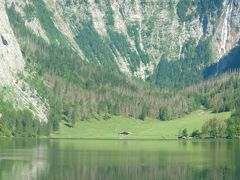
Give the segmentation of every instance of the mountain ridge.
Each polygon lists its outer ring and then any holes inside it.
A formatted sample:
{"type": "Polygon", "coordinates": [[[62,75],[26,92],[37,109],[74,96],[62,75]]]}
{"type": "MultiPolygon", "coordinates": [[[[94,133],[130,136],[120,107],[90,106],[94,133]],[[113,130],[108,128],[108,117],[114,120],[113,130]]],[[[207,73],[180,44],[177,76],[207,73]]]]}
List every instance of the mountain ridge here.
{"type": "Polygon", "coordinates": [[[59,130],[59,121],[64,120],[74,125],[79,120],[86,120],[98,114],[105,114],[106,118],[110,115],[123,115],[143,120],[148,116],[162,121],[180,117],[196,110],[202,106],[215,112],[234,111],[238,106],[238,73],[228,74],[229,69],[238,61],[238,47],[235,41],[239,38],[239,23],[236,19],[239,7],[238,1],[215,0],[210,2],[205,0],[189,1],[163,1],[154,6],[156,2],[138,1],[114,1],[106,0],[102,1],[92,0],[86,1],[64,0],[59,1],[43,0],[24,1],[6,0],[6,7],[2,6],[1,13],[5,13],[6,27],[0,30],[1,38],[1,47],[6,49],[11,41],[16,42],[16,48],[22,63],[18,66],[19,61],[12,57],[14,53],[1,55],[6,59],[5,63],[15,62],[16,69],[13,73],[10,68],[4,71],[0,71],[0,78],[4,79],[8,73],[11,80],[2,85],[0,91],[0,111],[3,121],[4,134],[15,134],[19,128],[29,128],[23,136],[34,136],[38,134],[49,135],[52,131],[59,130]],[[204,74],[216,75],[215,68],[216,61],[219,66],[224,61],[221,72],[228,73],[218,78],[208,81],[204,74]],[[5,36],[4,32],[7,27],[12,36],[5,36]],[[8,119],[16,119],[17,123],[8,123],[8,119]],[[27,127],[24,118],[33,124],[27,127]],[[14,115],[21,117],[19,121],[14,115]],[[9,106],[9,111],[3,106],[9,106]],[[38,120],[39,124],[34,120],[38,120]],[[20,123],[20,127],[16,125],[20,123]]]}
{"type": "MultiPolygon", "coordinates": [[[[35,33],[34,22],[40,21],[38,15],[34,15],[40,5],[45,7],[56,27],[60,32],[66,36],[72,45],[79,53],[82,59],[95,63],[103,65],[105,67],[118,69],[129,76],[136,76],[144,79],[153,73],[159,62],[165,55],[169,61],[178,60],[183,56],[182,48],[189,38],[195,39],[197,44],[205,36],[211,38],[212,53],[214,57],[212,61],[215,62],[230,50],[236,46],[240,36],[238,16],[239,10],[239,2],[235,0],[216,0],[209,2],[202,0],[194,1],[186,4],[185,0],[157,1],[111,1],[107,0],[103,1],[96,1],[92,0],[86,1],[64,1],[41,0],[32,2],[27,1],[17,6],[16,10],[25,18],[27,16],[24,10],[26,6],[32,7],[32,17],[27,19],[28,24],[33,24],[32,28],[35,33]],[[185,15],[184,11],[188,12],[185,15]],[[126,49],[124,52],[123,47],[126,49]]],[[[39,32],[46,32],[43,26],[37,25],[39,32]]],[[[9,5],[15,1],[7,1],[9,5]]],[[[46,39],[45,35],[41,36],[46,39]]]]}

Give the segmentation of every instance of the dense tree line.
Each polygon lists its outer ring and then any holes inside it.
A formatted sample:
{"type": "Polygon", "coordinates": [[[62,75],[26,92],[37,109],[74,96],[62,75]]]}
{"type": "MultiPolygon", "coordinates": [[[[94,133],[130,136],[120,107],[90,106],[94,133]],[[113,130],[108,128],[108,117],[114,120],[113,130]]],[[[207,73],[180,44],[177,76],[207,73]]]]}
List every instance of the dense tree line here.
{"type": "Polygon", "coordinates": [[[163,55],[157,67],[154,75],[149,78],[149,81],[163,88],[181,88],[186,87],[199,82],[204,79],[204,74],[203,72],[206,66],[207,67],[212,63],[213,59],[212,55],[211,42],[209,38],[202,38],[197,44],[196,40],[191,38],[184,44],[182,49],[181,56],[180,60],[169,60],[163,55]]]}
{"type": "Polygon", "coordinates": [[[195,130],[190,134],[188,134],[187,129],[186,127],[184,130],[180,131],[179,136],[181,138],[185,137],[186,138],[190,136],[193,138],[226,138],[231,139],[236,138],[240,138],[240,113],[239,108],[236,110],[234,110],[230,118],[224,121],[216,118],[211,119],[204,123],[201,130],[195,130]]]}
{"type": "MultiPolygon", "coordinates": [[[[180,59],[167,59],[165,55],[163,55],[155,71],[155,75],[151,77],[151,81],[161,87],[176,88],[180,88],[195,84],[213,75],[224,72],[228,71],[230,69],[235,69],[239,67],[239,61],[237,61],[239,53],[239,47],[234,48],[229,54],[220,61],[220,63],[213,64],[214,55],[214,51],[212,49],[212,38],[207,31],[208,24],[211,19],[216,19],[216,24],[221,16],[222,11],[223,7],[223,0],[196,0],[192,1],[186,0],[180,0],[177,5],[177,14],[179,18],[180,22],[188,22],[195,18],[199,18],[202,23],[204,34],[198,43],[195,39],[190,38],[184,43],[180,53],[181,54],[180,59]]],[[[212,30],[215,31],[216,27],[212,30]]]]}
{"type": "Polygon", "coordinates": [[[177,14],[181,22],[185,22],[190,21],[194,18],[192,17],[200,17],[201,19],[205,16],[213,15],[216,11],[218,16],[221,14],[223,6],[223,0],[196,0],[192,1],[188,0],[180,0],[177,5],[177,14]]]}
{"type": "Polygon", "coordinates": [[[200,98],[194,98],[197,99],[205,107],[209,109],[211,109],[215,112],[224,112],[232,110],[235,110],[238,106],[239,108],[240,100],[240,76],[239,71],[234,71],[236,72],[232,72],[226,73],[216,78],[211,79],[189,87],[182,90],[185,94],[189,96],[192,95],[196,97],[198,96],[200,98]]]}
{"type": "Polygon", "coordinates": [[[48,129],[47,124],[41,124],[38,119],[37,119],[33,116],[33,112],[30,112],[32,111],[27,109],[17,110],[15,109],[12,104],[5,101],[1,92],[0,95],[0,136],[4,136],[11,137],[13,136],[18,137],[36,137],[40,135],[45,135],[48,133],[48,129]]]}
{"type": "Polygon", "coordinates": [[[219,16],[221,12],[223,7],[223,2],[225,1],[221,0],[210,0],[212,1],[206,0],[196,0],[197,7],[198,13],[201,15],[199,16],[205,15],[209,15],[214,12],[217,11],[217,13],[219,16]]]}
{"type": "Polygon", "coordinates": [[[214,78],[196,85],[186,88],[183,91],[186,95],[195,96],[195,100],[196,100],[201,104],[208,109],[212,109],[213,112],[227,112],[231,110],[232,114],[231,118],[225,121],[222,121],[214,118],[205,123],[202,129],[202,134],[211,137],[229,138],[240,137],[240,96],[240,74],[239,70],[234,72],[229,72],[222,75],[217,78],[214,78]]]}
{"type": "Polygon", "coordinates": [[[177,14],[181,22],[183,22],[191,20],[192,16],[192,14],[188,14],[190,8],[192,8],[194,1],[184,0],[180,0],[177,5],[177,14]]]}
{"type": "MultiPolygon", "coordinates": [[[[84,120],[93,117],[97,114],[106,114],[130,116],[144,120],[147,117],[157,118],[164,121],[180,117],[197,109],[201,106],[211,109],[215,112],[232,111],[236,108],[240,101],[240,82],[239,73],[227,74],[223,75],[219,78],[203,82],[180,90],[172,89],[160,89],[140,81],[129,79],[123,75],[84,61],[79,56],[73,49],[54,44],[49,44],[35,35],[28,29],[24,26],[24,22],[14,10],[14,8],[8,9],[9,19],[20,44],[23,55],[26,61],[27,70],[32,75],[24,78],[42,97],[47,99],[50,105],[50,110],[48,115],[49,123],[36,126],[39,127],[43,126],[43,130],[34,134],[41,134],[42,131],[47,135],[53,131],[58,130],[60,121],[64,120],[70,123],[74,126],[77,120],[84,120]]],[[[210,62],[212,54],[203,47],[209,46],[208,39],[201,40],[197,46],[192,38],[183,46],[183,57],[187,62],[183,64],[179,61],[168,63],[163,60],[157,75],[157,82],[162,83],[171,83],[166,87],[175,87],[173,83],[179,83],[179,87],[187,86],[202,80],[199,75],[203,66],[210,62]],[[174,75],[177,72],[181,73],[174,75]]],[[[22,116],[27,117],[30,125],[36,122],[28,112],[22,116]]],[[[11,131],[11,126],[7,126],[7,131],[11,131]]],[[[11,121],[10,117],[6,121],[11,121]]]]}
{"type": "Polygon", "coordinates": [[[176,95],[175,92],[159,90],[144,83],[129,79],[123,75],[81,60],[77,53],[74,50],[53,44],[48,44],[40,38],[35,36],[32,32],[25,27],[23,21],[14,10],[13,8],[8,9],[9,18],[21,47],[22,52],[27,63],[27,68],[30,73],[35,72],[25,80],[35,89],[37,89],[39,94],[49,100],[51,110],[49,113],[50,124],[49,126],[51,130],[58,130],[58,122],[62,119],[73,123],[77,120],[91,118],[95,113],[102,114],[108,113],[116,115],[124,115],[143,119],[147,116],[155,118],[159,118],[159,111],[162,106],[172,110],[171,117],[175,118],[191,111],[191,107],[187,104],[187,98],[180,94],[176,95]],[[173,106],[177,109],[171,109],[173,106]],[[60,115],[57,118],[56,114],[60,115]]]}
{"type": "Polygon", "coordinates": [[[230,119],[227,122],[226,133],[226,137],[229,138],[236,138],[234,137],[240,138],[240,108],[238,108],[232,115],[230,119]]]}

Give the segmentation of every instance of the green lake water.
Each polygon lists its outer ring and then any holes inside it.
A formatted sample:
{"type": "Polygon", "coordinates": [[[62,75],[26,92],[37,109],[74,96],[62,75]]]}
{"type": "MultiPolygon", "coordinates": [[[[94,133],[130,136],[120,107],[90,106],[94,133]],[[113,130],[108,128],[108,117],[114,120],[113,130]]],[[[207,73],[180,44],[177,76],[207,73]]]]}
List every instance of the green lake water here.
{"type": "Polygon", "coordinates": [[[36,179],[43,180],[152,180],[162,180],[186,180],[191,179],[224,180],[222,179],[236,180],[240,179],[240,141],[215,140],[201,141],[153,141],[147,140],[143,141],[139,140],[37,140],[29,139],[25,140],[19,139],[0,139],[0,180],[32,180],[36,179]]]}

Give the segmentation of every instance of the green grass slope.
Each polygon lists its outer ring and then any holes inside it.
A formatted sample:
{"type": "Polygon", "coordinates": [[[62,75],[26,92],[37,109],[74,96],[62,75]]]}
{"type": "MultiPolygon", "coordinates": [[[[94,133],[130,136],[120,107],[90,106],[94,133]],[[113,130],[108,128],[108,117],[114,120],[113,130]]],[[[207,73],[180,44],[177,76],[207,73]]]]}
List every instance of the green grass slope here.
{"type": "Polygon", "coordinates": [[[170,121],[162,121],[151,119],[147,119],[143,121],[120,116],[114,116],[106,120],[100,118],[96,119],[92,119],[88,121],[81,121],[76,124],[74,128],[69,127],[63,122],[61,123],[59,131],[52,135],[53,138],[83,138],[116,139],[176,139],[180,130],[187,128],[189,133],[196,129],[201,130],[202,125],[207,121],[215,117],[220,120],[224,120],[230,117],[231,113],[230,112],[220,113],[215,114],[208,111],[198,110],[182,118],[177,119],[170,121]],[[130,132],[131,134],[127,136],[122,136],[118,133],[124,131],[130,132]]]}

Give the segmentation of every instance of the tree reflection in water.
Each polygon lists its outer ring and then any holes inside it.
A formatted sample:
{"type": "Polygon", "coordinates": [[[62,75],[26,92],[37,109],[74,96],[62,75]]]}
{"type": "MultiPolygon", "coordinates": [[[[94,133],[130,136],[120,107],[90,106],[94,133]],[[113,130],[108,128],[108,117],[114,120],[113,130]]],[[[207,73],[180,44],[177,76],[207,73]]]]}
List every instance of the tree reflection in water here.
{"type": "Polygon", "coordinates": [[[30,179],[71,180],[127,180],[174,179],[182,180],[191,179],[214,179],[218,180],[229,179],[233,180],[240,178],[240,157],[238,156],[240,145],[238,141],[215,140],[211,141],[134,141],[91,140],[45,140],[40,143],[35,143],[31,148],[28,144],[17,146],[13,146],[5,143],[0,150],[1,159],[0,162],[0,179],[7,177],[6,174],[16,174],[16,179],[20,179],[24,175],[30,179]],[[11,160],[7,160],[6,157],[11,157],[11,160]],[[25,160],[17,160],[17,158],[22,158],[25,160]],[[12,153],[7,154],[8,150],[12,153]]]}

